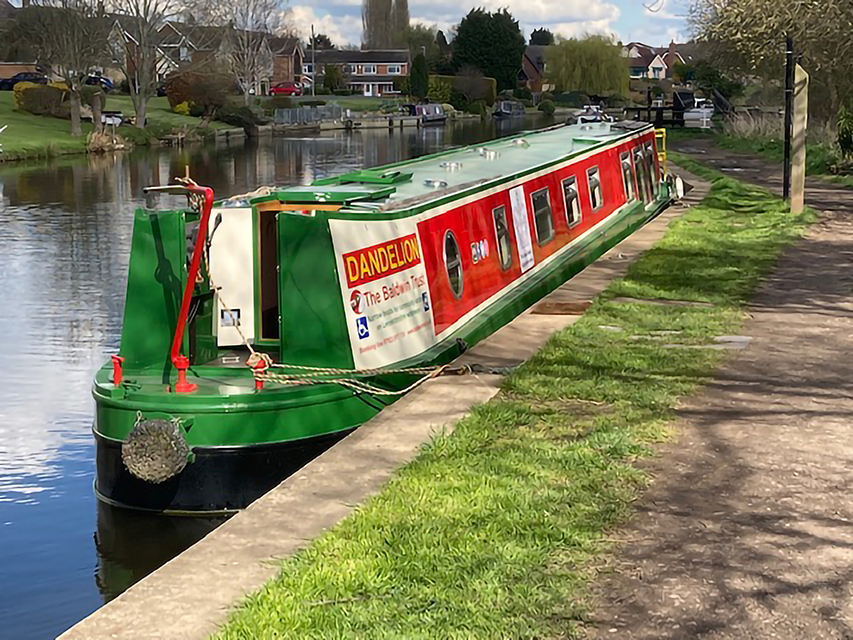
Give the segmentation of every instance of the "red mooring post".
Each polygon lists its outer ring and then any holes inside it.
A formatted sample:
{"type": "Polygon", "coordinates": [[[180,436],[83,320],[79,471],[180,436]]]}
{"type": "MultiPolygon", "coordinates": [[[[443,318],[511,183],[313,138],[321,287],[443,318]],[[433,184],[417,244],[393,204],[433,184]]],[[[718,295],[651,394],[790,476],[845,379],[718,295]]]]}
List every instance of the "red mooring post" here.
{"type": "Polygon", "coordinates": [[[256,374],[264,372],[267,367],[267,363],[263,360],[259,360],[253,367],[256,373],[255,378],[255,390],[259,391],[264,389],[264,380],[256,374]]]}
{"type": "Polygon", "coordinates": [[[199,269],[213,202],[213,190],[208,187],[201,187],[188,178],[184,178],[182,182],[188,191],[203,198],[203,202],[199,225],[199,229],[192,257],[170,354],[171,360],[178,371],[178,380],[175,386],[175,393],[187,393],[197,390],[197,385],[190,383],[186,380],[186,372],[189,366],[189,359],[180,353],[184,331],[186,324],[193,291],[199,269]]]}
{"type": "Polygon", "coordinates": [[[117,387],[121,384],[123,377],[122,365],[124,361],[124,358],[118,355],[112,355],[111,358],[113,366],[113,384],[117,387]]]}

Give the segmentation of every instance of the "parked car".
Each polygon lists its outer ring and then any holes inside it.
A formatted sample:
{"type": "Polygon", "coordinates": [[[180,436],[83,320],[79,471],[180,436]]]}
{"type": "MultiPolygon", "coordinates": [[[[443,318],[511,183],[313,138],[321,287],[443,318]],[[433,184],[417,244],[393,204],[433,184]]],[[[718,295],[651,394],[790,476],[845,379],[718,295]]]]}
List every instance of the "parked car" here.
{"type": "Polygon", "coordinates": [[[104,91],[108,92],[113,89],[113,82],[108,78],[97,74],[93,74],[88,76],[84,82],[87,85],[96,86],[100,86],[104,91]]]}
{"type": "Polygon", "coordinates": [[[0,90],[12,90],[17,83],[24,82],[30,82],[38,84],[47,84],[48,80],[44,74],[36,72],[21,72],[9,78],[0,79],[0,90]]]}
{"type": "Polygon", "coordinates": [[[295,82],[283,82],[277,84],[270,89],[270,94],[274,96],[301,96],[303,93],[302,84],[295,82]]]}

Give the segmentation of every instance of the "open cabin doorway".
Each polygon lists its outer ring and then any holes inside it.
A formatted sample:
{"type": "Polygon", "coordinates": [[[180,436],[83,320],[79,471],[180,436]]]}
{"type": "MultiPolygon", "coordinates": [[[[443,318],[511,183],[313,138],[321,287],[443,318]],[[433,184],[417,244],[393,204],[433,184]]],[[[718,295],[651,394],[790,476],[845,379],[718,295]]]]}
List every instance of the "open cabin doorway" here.
{"type": "Polygon", "coordinates": [[[273,210],[267,211],[259,210],[258,215],[258,283],[259,287],[258,302],[259,313],[258,334],[261,342],[278,341],[280,337],[280,318],[278,287],[278,270],[277,211],[273,210]]]}

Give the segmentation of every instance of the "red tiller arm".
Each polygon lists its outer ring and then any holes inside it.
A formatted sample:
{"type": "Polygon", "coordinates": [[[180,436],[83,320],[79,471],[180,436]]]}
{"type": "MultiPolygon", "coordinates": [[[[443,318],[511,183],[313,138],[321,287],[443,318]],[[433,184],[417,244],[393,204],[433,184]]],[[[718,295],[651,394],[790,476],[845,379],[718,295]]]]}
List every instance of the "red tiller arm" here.
{"type": "Polygon", "coordinates": [[[202,187],[189,180],[184,180],[184,186],[189,192],[203,197],[203,204],[197,237],[193,252],[187,281],[184,292],[170,354],[171,361],[178,369],[185,370],[187,365],[186,358],[181,356],[180,351],[194,287],[199,269],[210,216],[213,204],[213,190],[209,187],[202,187]]]}

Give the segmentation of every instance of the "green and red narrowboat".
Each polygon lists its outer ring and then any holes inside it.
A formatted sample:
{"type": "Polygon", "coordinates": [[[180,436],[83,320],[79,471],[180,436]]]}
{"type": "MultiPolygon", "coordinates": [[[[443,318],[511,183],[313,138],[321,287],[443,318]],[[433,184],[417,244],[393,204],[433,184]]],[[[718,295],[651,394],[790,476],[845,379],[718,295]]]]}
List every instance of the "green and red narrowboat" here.
{"type": "Polygon", "coordinates": [[[120,353],[97,373],[93,392],[96,400],[97,496],[106,502],[135,508],[172,512],[228,511],[246,507],[321,448],[363,424],[412,384],[504,325],[663,210],[674,196],[674,181],[666,174],[653,127],[640,123],[598,123],[557,127],[323,180],[309,186],[263,189],[248,195],[215,202],[211,191],[188,180],[167,189],[187,195],[187,207],[176,210],[139,209],[135,215],[120,353]]]}

